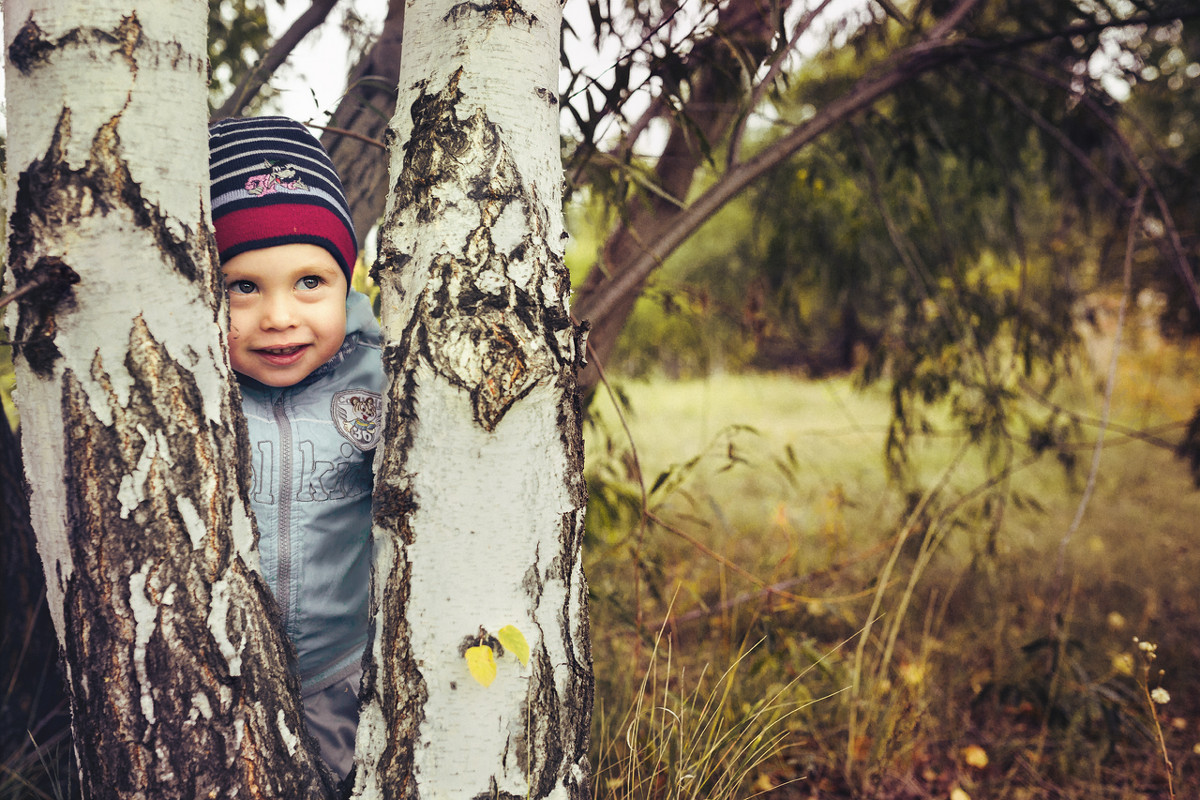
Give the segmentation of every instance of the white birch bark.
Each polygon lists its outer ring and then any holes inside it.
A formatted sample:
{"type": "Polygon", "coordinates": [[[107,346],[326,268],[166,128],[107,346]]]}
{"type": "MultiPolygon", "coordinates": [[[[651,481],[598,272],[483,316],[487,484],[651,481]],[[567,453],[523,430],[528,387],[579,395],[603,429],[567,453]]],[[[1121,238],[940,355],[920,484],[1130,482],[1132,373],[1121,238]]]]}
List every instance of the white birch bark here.
{"type": "Polygon", "coordinates": [[[255,542],[245,494],[245,434],[225,355],[213,249],[207,229],[207,186],[205,4],[202,0],[4,0],[10,228],[6,292],[28,289],[6,316],[16,360],[22,440],[33,520],[46,573],[49,604],[67,664],[77,751],[85,796],[142,798],[243,797],[320,797],[329,794],[328,780],[302,738],[296,687],[265,585],[255,571],[255,542]]]}
{"type": "Polygon", "coordinates": [[[383,288],[385,362],[390,378],[385,442],[377,458],[373,616],[377,633],[367,672],[358,741],[356,798],[581,798],[587,794],[587,748],[592,689],[585,583],[579,555],[585,498],[575,377],[581,345],[567,310],[569,279],[564,267],[557,96],[560,8],[554,0],[490,3],[419,0],[408,5],[397,114],[390,130],[392,182],[376,274],[383,288]],[[495,683],[484,687],[470,676],[463,652],[482,642],[498,654],[495,683]],[[510,624],[522,632],[533,652],[525,665],[496,638],[510,624]]]}

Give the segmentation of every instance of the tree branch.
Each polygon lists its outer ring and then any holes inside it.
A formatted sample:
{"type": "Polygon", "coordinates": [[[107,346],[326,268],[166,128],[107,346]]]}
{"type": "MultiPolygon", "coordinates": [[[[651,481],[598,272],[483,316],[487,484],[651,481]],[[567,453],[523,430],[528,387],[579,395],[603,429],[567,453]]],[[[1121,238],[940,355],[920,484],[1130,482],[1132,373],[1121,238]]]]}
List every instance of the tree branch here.
{"type": "MultiPolygon", "coordinates": [[[[1118,146],[1127,165],[1135,172],[1140,182],[1148,191],[1160,213],[1168,244],[1159,246],[1170,259],[1196,306],[1200,310],[1200,284],[1193,271],[1169,206],[1158,184],[1149,173],[1112,117],[1089,95],[1084,93],[1080,100],[1109,131],[1118,146]]],[[[1072,91],[1069,84],[1054,76],[1028,66],[1006,60],[997,61],[1066,91],[1072,91]]]]}
{"type": "Polygon", "coordinates": [[[348,87],[331,117],[321,139],[345,187],[360,248],[364,245],[367,235],[382,215],[387,191],[387,153],[377,146],[395,111],[405,17],[405,0],[390,0],[382,31],[370,49],[355,66],[351,74],[348,87]]]}
{"type": "Polygon", "coordinates": [[[1013,107],[1049,136],[1085,170],[1115,200],[1125,207],[1129,206],[1131,201],[1115,183],[1112,178],[1097,167],[1087,155],[1065,135],[1063,131],[1026,103],[1014,93],[981,73],[978,78],[1008,101],[1013,107]]]}
{"type": "Polygon", "coordinates": [[[643,250],[630,266],[581,301],[574,313],[581,318],[601,316],[624,296],[635,289],[685,240],[719,209],[752,182],[813,141],[915,77],[954,60],[966,57],[977,50],[978,42],[923,42],[908,49],[892,60],[893,66],[881,75],[863,79],[849,92],[826,107],[825,112],[802,124],[751,159],[736,165],[681,213],[675,225],[643,250]]]}

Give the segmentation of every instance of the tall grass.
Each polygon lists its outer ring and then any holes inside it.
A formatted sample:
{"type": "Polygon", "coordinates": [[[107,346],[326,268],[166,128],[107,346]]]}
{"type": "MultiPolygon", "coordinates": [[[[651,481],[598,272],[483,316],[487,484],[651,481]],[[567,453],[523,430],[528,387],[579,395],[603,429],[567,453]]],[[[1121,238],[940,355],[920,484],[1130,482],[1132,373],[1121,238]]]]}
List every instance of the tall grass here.
{"type": "MultiPolygon", "coordinates": [[[[880,462],[888,410],[885,394],[838,380],[816,383],[780,376],[715,376],[703,381],[624,382],[628,436],[612,408],[597,400],[586,439],[593,492],[588,545],[598,676],[638,672],[648,684],[600,679],[598,687],[597,763],[610,770],[619,751],[631,778],[597,780],[596,797],[683,797],[681,743],[708,730],[697,716],[664,702],[661,658],[666,645],[676,675],[732,675],[692,702],[729,683],[740,699],[715,694],[718,707],[751,709],[772,696],[771,685],[804,687],[805,704],[752,772],[767,776],[758,789],[776,797],[945,796],[956,789],[973,797],[1141,798],[1200,795],[1200,610],[1196,575],[1200,574],[1200,498],[1170,447],[1200,398],[1192,373],[1197,354],[1170,348],[1123,359],[1089,503],[1080,505],[1088,475],[1048,460],[1015,461],[999,476],[959,437],[931,430],[914,451],[916,482],[903,487],[890,482],[880,462]],[[1127,665],[1134,635],[1159,642],[1168,705],[1153,707],[1127,665]],[[630,750],[631,741],[643,741],[643,761],[630,750]],[[627,739],[650,728],[659,738],[627,739]]],[[[1103,398],[1083,379],[1052,398],[1079,421],[1078,451],[1091,454],[1103,398]]],[[[748,797],[745,774],[740,788],[705,787],[703,797],[748,797]]]]}
{"type": "Polygon", "coordinates": [[[794,745],[794,734],[803,724],[802,712],[821,700],[808,693],[801,674],[782,684],[765,682],[749,674],[756,646],[743,649],[720,675],[713,677],[710,665],[701,666],[698,674],[689,674],[687,667],[673,663],[671,642],[659,632],[648,655],[647,664],[630,704],[612,704],[610,697],[600,696],[597,711],[597,736],[600,744],[594,761],[593,796],[599,798],[680,800],[719,797],[749,797],[768,792],[800,778],[779,775],[777,769],[794,745]]]}

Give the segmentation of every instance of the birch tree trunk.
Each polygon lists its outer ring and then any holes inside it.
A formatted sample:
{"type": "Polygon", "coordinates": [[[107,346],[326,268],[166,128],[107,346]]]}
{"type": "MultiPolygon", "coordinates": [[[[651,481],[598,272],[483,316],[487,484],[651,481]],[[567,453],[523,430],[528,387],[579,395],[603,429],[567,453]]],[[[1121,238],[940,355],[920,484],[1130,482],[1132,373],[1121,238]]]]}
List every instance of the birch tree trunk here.
{"type": "Polygon", "coordinates": [[[255,539],[248,512],[246,438],[225,354],[214,249],[207,231],[205,3],[200,0],[5,0],[10,231],[6,291],[27,291],[6,315],[16,358],[22,443],[34,525],[47,578],[48,603],[65,656],[76,746],[85,796],[99,798],[329,797],[329,780],[302,731],[298,689],[287,664],[289,650],[265,585],[256,571],[255,539]]]}
{"type": "Polygon", "coordinates": [[[384,360],[390,377],[384,445],[377,457],[373,618],[377,634],[366,673],[356,761],[359,771],[356,798],[581,798],[588,795],[587,745],[593,687],[584,578],[579,554],[585,499],[575,373],[582,347],[567,310],[569,279],[564,266],[556,84],[560,9],[555,0],[489,4],[418,0],[408,5],[397,114],[389,131],[392,182],[376,271],[383,290],[384,360]],[[465,655],[480,656],[482,645],[495,655],[495,682],[484,686],[470,674],[465,655]],[[531,649],[525,662],[519,640],[523,638],[531,649]]]}

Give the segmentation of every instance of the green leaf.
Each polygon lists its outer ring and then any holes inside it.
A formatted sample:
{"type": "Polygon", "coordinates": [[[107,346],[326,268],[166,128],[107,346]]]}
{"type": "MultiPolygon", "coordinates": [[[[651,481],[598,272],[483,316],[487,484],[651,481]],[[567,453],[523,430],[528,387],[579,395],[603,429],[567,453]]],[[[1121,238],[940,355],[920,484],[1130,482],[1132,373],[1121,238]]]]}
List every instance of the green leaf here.
{"type": "Polygon", "coordinates": [[[494,680],[497,674],[497,668],[492,648],[486,645],[480,645],[469,648],[465,653],[465,657],[470,673],[475,680],[485,687],[489,686],[494,680]]]}
{"type": "Polygon", "coordinates": [[[513,625],[506,625],[498,632],[497,637],[503,646],[514,653],[522,665],[527,665],[530,655],[530,649],[526,639],[521,631],[513,625]]]}

